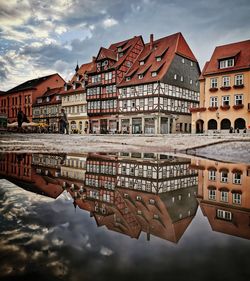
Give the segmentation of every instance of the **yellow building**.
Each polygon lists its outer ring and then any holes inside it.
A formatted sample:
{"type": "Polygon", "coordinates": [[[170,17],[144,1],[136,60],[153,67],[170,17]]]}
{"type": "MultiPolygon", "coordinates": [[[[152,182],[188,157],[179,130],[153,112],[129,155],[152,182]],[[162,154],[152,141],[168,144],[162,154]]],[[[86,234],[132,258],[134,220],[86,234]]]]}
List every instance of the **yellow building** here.
{"type": "Polygon", "coordinates": [[[87,80],[87,76],[86,72],[92,68],[92,63],[87,63],[80,66],[80,68],[76,67],[76,73],[72,78],[70,82],[66,83],[64,86],[64,90],[62,93],[62,108],[64,108],[67,114],[69,125],[69,133],[78,133],[83,134],[88,132],[89,128],[89,124],[87,112],[86,90],[87,80]]]}
{"type": "Polygon", "coordinates": [[[215,48],[211,58],[205,65],[200,78],[200,106],[197,108],[191,108],[192,116],[192,133],[227,132],[233,131],[242,132],[246,129],[250,130],[250,40],[247,41],[239,42],[221,46],[215,48]]]}

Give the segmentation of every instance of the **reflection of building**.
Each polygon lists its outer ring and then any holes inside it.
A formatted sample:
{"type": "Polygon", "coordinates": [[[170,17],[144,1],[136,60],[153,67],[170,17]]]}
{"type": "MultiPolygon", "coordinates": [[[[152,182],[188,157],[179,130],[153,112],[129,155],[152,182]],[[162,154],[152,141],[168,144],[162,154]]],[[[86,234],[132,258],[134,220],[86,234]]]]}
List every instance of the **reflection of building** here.
{"type": "Polygon", "coordinates": [[[134,238],[138,238],[141,232],[145,232],[149,240],[150,234],[155,235],[173,242],[177,242],[180,238],[194,217],[197,207],[196,197],[197,187],[197,174],[192,170],[188,169],[190,161],[183,158],[172,157],[149,153],[140,154],[136,153],[128,154],[98,154],[90,153],[87,158],[86,167],[85,185],[81,186],[81,182],[73,184],[68,183],[64,186],[72,195],[77,205],[81,208],[89,211],[96,221],[99,226],[104,225],[111,230],[122,233],[134,238]],[[128,185],[121,185],[124,177],[128,178],[128,185]],[[140,180],[142,183],[140,188],[138,184],[140,180]],[[150,169],[151,174],[147,173],[150,169]]]}
{"type": "Polygon", "coordinates": [[[8,154],[2,154],[0,160],[0,176],[17,185],[23,188],[32,192],[37,193],[53,198],[57,198],[61,194],[63,190],[60,183],[56,177],[59,175],[60,170],[60,166],[58,166],[62,160],[62,156],[55,155],[41,154],[34,154],[32,157],[32,154],[19,154],[12,153],[8,154]]]}
{"type": "Polygon", "coordinates": [[[250,87],[250,40],[239,42],[216,47],[210,60],[205,65],[200,78],[200,107],[191,109],[192,113],[192,132],[197,132],[223,130],[229,132],[230,127],[241,130],[250,125],[250,99],[249,95],[250,87]]]}
{"type": "Polygon", "coordinates": [[[245,238],[250,239],[249,221],[250,215],[250,194],[249,190],[250,182],[250,167],[245,164],[222,163],[220,162],[209,160],[200,160],[196,161],[192,161],[192,168],[199,170],[198,201],[199,199],[201,209],[204,215],[207,216],[209,222],[213,230],[224,233],[245,238]]]}
{"type": "Polygon", "coordinates": [[[70,82],[65,83],[64,90],[62,97],[62,107],[66,110],[68,118],[69,124],[69,133],[79,133],[83,134],[84,132],[87,133],[89,128],[88,121],[87,111],[86,90],[87,80],[87,76],[86,72],[92,69],[92,63],[85,63],[87,64],[82,64],[80,68],[77,66],[75,70],[76,71],[70,82]]]}
{"type": "Polygon", "coordinates": [[[61,111],[61,93],[63,89],[63,87],[58,87],[60,88],[49,89],[41,96],[38,97],[33,105],[33,121],[39,123],[39,122],[46,123],[49,127],[50,132],[59,132],[59,122],[61,111]]]}

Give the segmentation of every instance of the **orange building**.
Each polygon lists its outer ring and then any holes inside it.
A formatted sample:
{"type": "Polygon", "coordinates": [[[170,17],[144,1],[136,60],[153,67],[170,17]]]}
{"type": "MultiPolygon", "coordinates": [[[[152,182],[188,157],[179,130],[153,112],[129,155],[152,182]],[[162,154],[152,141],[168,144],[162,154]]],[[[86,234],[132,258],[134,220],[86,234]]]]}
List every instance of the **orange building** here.
{"type": "Polygon", "coordinates": [[[17,120],[17,113],[20,108],[26,115],[29,121],[32,121],[32,104],[36,102],[36,98],[44,93],[49,88],[54,88],[63,86],[65,82],[61,76],[58,73],[38,78],[27,81],[9,90],[4,94],[0,95],[0,99],[1,111],[7,114],[8,120],[11,123],[17,120]]]}
{"type": "Polygon", "coordinates": [[[250,168],[247,164],[231,163],[224,163],[211,160],[192,160],[191,168],[199,170],[198,196],[197,197],[204,216],[206,216],[213,230],[216,231],[244,238],[250,239],[249,221],[250,213],[250,193],[249,189],[250,183],[250,168]]]}
{"type": "Polygon", "coordinates": [[[239,42],[216,47],[210,60],[204,66],[200,79],[200,107],[191,109],[192,115],[192,133],[212,132],[216,131],[227,132],[238,129],[242,131],[246,128],[250,128],[250,50],[250,40],[239,42]]]}

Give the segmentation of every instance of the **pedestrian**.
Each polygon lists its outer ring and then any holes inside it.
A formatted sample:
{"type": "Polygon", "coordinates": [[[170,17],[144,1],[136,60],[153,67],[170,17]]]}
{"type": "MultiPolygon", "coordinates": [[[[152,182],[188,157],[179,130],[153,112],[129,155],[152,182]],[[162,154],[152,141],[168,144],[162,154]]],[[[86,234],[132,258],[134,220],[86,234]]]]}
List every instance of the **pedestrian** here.
{"type": "Polygon", "coordinates": [[[60,122],[60,126],[61,130],[60,130],[62,134],[64,134],[66,129],[66,134],[69,134],[68,126],[68,122],[67,115],[64,109],[62,107],[61,112],[61,116],[59,122],[60,122]]]}
{"type": "Polygon", "coordinates": [[[233,133],[233,127],[230,127],[229,133],[233,133]]]}
{"type": "Polygon", "coordinates": [[[239,133],[240,133],[240,132],[239,128],[236,128],[236,132],[239,133]]]}
{"type": "Polygon", "coordinates": [[[22,124],[24,120],[24,114],[22,110],[21,109],[20,107],[17,115],[18,127],[18,131],[21,131],[22,124]]]}

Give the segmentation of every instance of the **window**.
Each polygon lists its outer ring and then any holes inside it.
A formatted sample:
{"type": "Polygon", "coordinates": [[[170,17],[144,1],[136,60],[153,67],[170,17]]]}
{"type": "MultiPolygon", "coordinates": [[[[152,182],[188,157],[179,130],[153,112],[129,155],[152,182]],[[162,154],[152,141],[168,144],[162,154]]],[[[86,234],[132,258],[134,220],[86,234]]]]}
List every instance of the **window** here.
{"type": "Polygon", "coordinates": [[[122,107],[123,109],[127,109],[127,101],[125,100],[123,101],[122,102],[122,107]]]}
{"type": "Polygon", "coordinates": [[[158,62],[162,60],[163,59],[159,56],[160,57],[156,57],[156,61],[158,62]]]}
{"type": "Polygon", "coordinates": [[[217,88],[218,86],[218,79],[216,78],[211,78],[210,80],[210,84],[211,88],[217,88]]]}
{"type": "Polygon", "coordinates": [[[222,77],[222,86],[225,87],[231,86],[230,85],[230,77],[229,76],[226,76],[222,77]]]}
{"type": "Polygon", "coordinates": [[[126,77],[126,81],[130,81],[131,79],[131,77],[126,77]]]}
{"type": "Polygon", "coordinates": [[[218,107],[218,98],[216,97],[210,97],[210,107],[218,107]]]}
{"type": "Polygon", "coordinates": [[[185,59],[183,57],[182,59],[182,63],[184,64],[185,63],[185,59]]]}
{"type": "Polygon", "coordinates": [[[105,73],[105,80],[108,81],[106,80],[111,80],[112,78],[112,72],[107,72],[109,73],[105,73]]]}
{"type": "Polygon", "coordinates": [[[138,79],[143,79],[143,74],[139,74],[138,77],[138,79]]]}
{"type": "Polygon", "coordinates": [[[151,94],[152,94],[153,90],[153,85],[152,84],[148,84],[147,87],[147,92],[151,94]]]}
{"type": "Polygon", "coordinates": [[[234,66],[234,60],[232,57],[231,59],[223,60],[220,61],[220,69],[226,68],[234,66]]]}
{"type": "Polygon", "coordinates": [[[221,191],[221,201],[224,202],[228,202],[228,191],[221,191]]]}
{"type": "Polygon", "coordinates": [[[228,175],[227,171],[222,171],[221,174],[221,182],[227,183],[228,181],[228,175]]]}
{"type": "Polygon", "coordinates": [[[232,213],[228,211],[218,209],[217,212],[217,218],[226,220],[231,221],[232,219],[232,213]]]}
{"type": "Polygon", "coordinates": [[[157,76],[157,72],[152,72],[151,75],[152,77],[156,77],[157,76]]]}
{"type": "Polygon", "coordinates": [[[190,65],[193,66],[193,62],[191,60],[190,65]]]}
{"type": "Polygon", "coordinates": [[[144,65],[144,61],[140,61],[139,65],[140,63],[140,65],[144,65]]]}
{"type": "Polygon", "coordinates": [[[138,90],[139,94],[143,94],[143,85],[139,85],[138,90]]]}
{"type": "Polygon", "coordinates": [[[235,75],[235,85],[243,85],[243,75],[241,74],[237,75],[235,75]]]}
{"type": "Polygon", "coordinates": [[[152,107],[153,105],[153,98],[149,98],[148,101],[148,106],[152,107]]]}
{"type": "Polygon", "coordinates": [[[184,81],[184,77],[182,75],[180,79],[181,81],[182,83],[184,81]]]}
{"type": "Polygon", "coordinates": [[[208,176],[209,180],[214,181],[216,180],[216,171],[215,170],[211,170],[210,172],[209,170],[208,176]]]}
{"type": "Polygon", "coordinates": [[[233,193],[233,204],[241,204],[241,194],[239,193],[233,193]]]}
{"type": "Polygon", "coordinates": [[[234,173],[233,176],[233,183],[236,184],[241,184],[241,174],[239,173],[234,173]]]}
{"type": "Polygon", "coordinates": [[[177,80],[177,74],[174,74],[174,80],[177,80]]]}
{"type": "Polygon", "coordinates": [[[230,96],[222,96],[222,106],[229,106],[230,102],[230,96]]]}
{"type": "Polygon", "coordinates": [[[136,104],[136,100],[134,98],[132,101],[131,99],[131,104],[132,108],[135,108],[136,104]]]}
{"type": "Polygon", "coordinates": [[[215,200],[216,198],[216,190],[209,190],[208,193],[208,198],[211,200],[215,200]]]}
{"type": "Polygon", "coordinates": [[[153,199],[149,199],[149,204],[154,205],[155,204],[155,200],[153,199]]]}
{"type": "Polygon", "coordinates": [[[193,80],[191,78],[190,80],[190,84],[192,85],[193,84],[193,80]]]}
{"type": "Polygon", "coordinates": [[[243,95],[235,95],[235,105],[239,105],[243,104],[243,95]]]}

